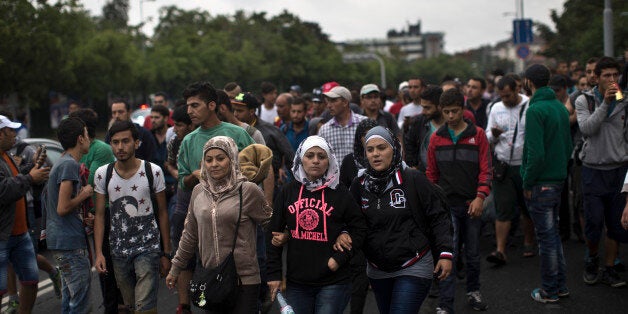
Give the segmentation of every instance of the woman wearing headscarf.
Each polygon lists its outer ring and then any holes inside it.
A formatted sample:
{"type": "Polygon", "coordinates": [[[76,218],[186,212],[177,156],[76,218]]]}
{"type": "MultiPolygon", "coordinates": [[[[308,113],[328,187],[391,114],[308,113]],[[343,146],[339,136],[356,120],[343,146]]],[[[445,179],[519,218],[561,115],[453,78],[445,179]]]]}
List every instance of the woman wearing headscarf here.
{"type": "Polygon", "coordinates": [[[377,121],[370,119],[365,119],[359,123],[356,129],[354,143],[354,148],[353,152],[345,156],[341,163],[340,172],[340,182],[348,188],[351,186],[353,179],[357,177],[359,172],[367,167],[368,162],[365,155],[364,145],[363,144],[366,133],[371,129],[378,126],[377,121]]]}
{"type": "Polygon", "coordinates": [[[446,207],[442,205],[435,189],[423,174],[406,166],[402,161],[400,141],[388,130],[379,126],[368,131],[365,137],[365,153],[368,163],[365,173],[353,181],[351,191],[355,199],[359,200],[367,222],[368,232],[362,248],[367,259],[367,275],[372,286],[380,313],[417,313],[429,291],[432,279],[435,273],[441,281],[451,273],[452,243],[451,215],[446,207]],[[435,267],[432,251],[436,251],[437,262],[435,267]]]}
{"type": "Polygon", "coordinates": [[[238,149],[233,139],[223,136],[215,136],[204,145],[200,181],[193,190],[182,236],[177,252],[172,261],[172,267],[166,281],[169,288],[173,288],[180,272],[197,251],[202,266],[207,269],[215,268],[228,256],[231,251],[241,204],[242,209],[234,255],[237,272],[242,282],[242,288],[235,306],[230,313],[256,313],[258,309],[257,301],[260,284],[259,268],[256,256],[256,224],[266,225],[270,219],[272,210],[265,200],[263,193],[255,183],[248,182],[241,172],[238,160],[238,149]],[[240,201],[240,189],[242,194],[242,205],[240,201]]]}
{"type": "MultiPolygon", "coordinates": [[[[339,184],[339,173],[338,164],[330,146],[321,136],[311,136],[302,142],[296,153],[293,166],[295,180],[284,186],[275,199],[273,217],[268,230],[274,235],[282,234],[285,229],[290,235],[287,244],[287,285],[286,298],[296,313],[343,313],[350,297],[351,287],[351,270],[347,263],[353,254],[353,250],[334,251],[333,244],[341,232],[348,232],[353,238],[354,246],[358,248],[366,231],[364,218],[356,202],[350,197],[347,188],[339,184]]],[[[282,247],[277,247],[273,241],[267,248],[269,286],[272,299],[277,294],[282,277],[282,247]]]]}

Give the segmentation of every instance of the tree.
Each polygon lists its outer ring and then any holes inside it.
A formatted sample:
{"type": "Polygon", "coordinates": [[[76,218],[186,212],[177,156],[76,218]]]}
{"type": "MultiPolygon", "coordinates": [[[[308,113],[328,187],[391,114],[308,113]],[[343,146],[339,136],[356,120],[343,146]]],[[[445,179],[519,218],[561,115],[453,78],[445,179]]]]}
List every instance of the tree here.
{"type": "MultiPolygon", "coordinates": [[[[567,0],[564,5],[564,12],[560,15],[553,9],[550,15],[556,29],[554,32],[548,25],[540,24],[536,25],[541,37],[546,41],[547,46],[542,55],[563,60],[578,60],[582,62],[591,57],[603,55],[603,19],[604,1],[576,0],[567,0]]],[[[622,12],[628,11],[628,2],[624,0],[612,0],[613,14],[613,23],[615,50],[615,55],[619,56],[627,48],[626,43],[628,36],[628,17],[622,16],[622,12]]]]}

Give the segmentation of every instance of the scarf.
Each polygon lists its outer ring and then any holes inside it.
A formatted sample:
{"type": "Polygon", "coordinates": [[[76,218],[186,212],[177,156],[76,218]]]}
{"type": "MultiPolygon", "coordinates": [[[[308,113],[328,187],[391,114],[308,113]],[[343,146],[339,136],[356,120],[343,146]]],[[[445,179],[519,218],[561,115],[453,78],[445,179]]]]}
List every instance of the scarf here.
{"type": "Polygon", "coordinates": [[[332,190],[336,188],[339,182],[339,168],[338,163],[331,147],[324,138],[317,136],[308,136],[300,145],[295,154],[292,171],[296,180],[304,185],[307,190],[312,191],[329,186],[332,190]],[[302,159],[307,151],[313,147],[319,147],[325,151],[328,157],[329,162],[328,169],[322,177],[312,181],[308,179],[303,166],[302,159]]]}
{"type": "Polygon", "coordinates": [[[239,183],[246,181],[246,178],[242,175],[238,161],[238,149],[233,139],[225,136],[216,136],[206,142],[203,149],[203,157],[201,163],[201,174],[200,183],[207,192],[215,199],[217,199],[223,194],[231,191],[237,187],[239,183]],[[205,160],[205,154],[211,149],[220,149],[225,153],[230,161],[230,170],[226,176],[219,180],[212,179],[209,173],[209,169],[206,168],[204,160],[205,160]]]}
{"type": "Polygon", "coordinates": [[[365,155],[365,148],[362,142],[362,137],[365,137],[366,133],[371,129],[378,126],[377,121],[370,119],[365,119],[359,123],[356,129],[355,137],[354,142],[354,150],[353,155],[355,164],[358,170],[364,169],[368,166],[368,161],[365,155]]]}
{"type": "Polygon", "coordinates": [[[393,154],[391,163],[387,169],[380,171],[373,169],[370,164],[367,164],[364,180],[364,185],[367,191],[376,194],[380,194],[386,190],[388,184],[398,170],[403,167],[401,145],[397,137],[393,135],[391,131],[380,126],[378,126],[368,131],[366,135],[365,142],[366,143],[373,139],[378,138],[382,139],[388,143],[393,150],[393,154]]]}

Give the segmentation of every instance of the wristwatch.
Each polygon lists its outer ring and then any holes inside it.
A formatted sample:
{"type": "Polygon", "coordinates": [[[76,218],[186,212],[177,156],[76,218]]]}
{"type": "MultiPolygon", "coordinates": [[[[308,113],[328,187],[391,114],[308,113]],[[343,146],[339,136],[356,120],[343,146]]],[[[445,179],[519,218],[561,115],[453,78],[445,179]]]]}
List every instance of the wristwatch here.
{"type": "Polygon", "coordinates": [[[161,254],[162,257],[165,257],[169,259],[170,260],[172,260],[174,256],[174,253],[173,252],[169,253],[166,253],[162,251],[161,254]]]}

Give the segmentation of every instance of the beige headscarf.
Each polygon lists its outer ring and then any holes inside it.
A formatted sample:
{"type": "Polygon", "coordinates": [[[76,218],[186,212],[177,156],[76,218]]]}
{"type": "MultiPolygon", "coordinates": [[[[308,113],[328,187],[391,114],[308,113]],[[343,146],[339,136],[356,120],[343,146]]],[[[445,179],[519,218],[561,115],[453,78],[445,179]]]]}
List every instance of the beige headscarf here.
{"type": "Polygon", "coordinates": [[[222,194],[231,191],[240,183],[246,181],[246,178],[242,175],[238,161],[238,150],[237,146],[232,138],[224,136],[216,136],[207,141],[203,149],[203,158],[201,162],[201,176],[200,183],[206,191],[210,193],[213,198],[217,198],[222,194]],[[211,178],[205,165],[204,158],[208,150],[217,148],[225,152],[230,161],[230,171],[222,180],[215,180],[211,178]]]}

